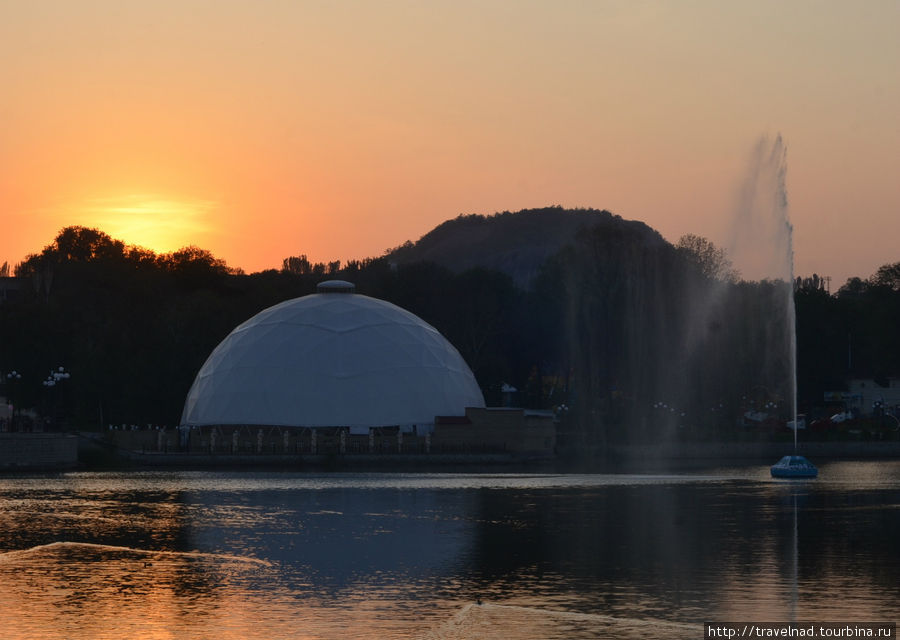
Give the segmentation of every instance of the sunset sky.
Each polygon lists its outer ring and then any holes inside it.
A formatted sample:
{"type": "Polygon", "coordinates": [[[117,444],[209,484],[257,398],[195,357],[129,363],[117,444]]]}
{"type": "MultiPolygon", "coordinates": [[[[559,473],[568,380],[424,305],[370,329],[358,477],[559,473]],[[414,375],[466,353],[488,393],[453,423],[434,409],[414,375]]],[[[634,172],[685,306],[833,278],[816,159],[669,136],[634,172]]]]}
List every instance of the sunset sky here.
{"type": "Polygon", "coordinates": [[[247,272],[279,267],[284,257],[304,253],[315,261],[375,256],[461,213],[484,213],[550,205],[603,208],[650,225],[672,241],[694,232],[724,246],[745,159],[760,135],[781,133],[787,146],[790,211],[795,230],[796,273],[831,275],[833,291],[849,276],[869,277],[881,264],[900,261],[900,7],[898,0],[832,1],[611,0],[543,2],[521,0],[385,1],[219,0],[3,0],[0,5],[0,261],[15,262],[49,244],[62,226],[97,226],[116,238],[162,252],[197,244],[247,272]]]}

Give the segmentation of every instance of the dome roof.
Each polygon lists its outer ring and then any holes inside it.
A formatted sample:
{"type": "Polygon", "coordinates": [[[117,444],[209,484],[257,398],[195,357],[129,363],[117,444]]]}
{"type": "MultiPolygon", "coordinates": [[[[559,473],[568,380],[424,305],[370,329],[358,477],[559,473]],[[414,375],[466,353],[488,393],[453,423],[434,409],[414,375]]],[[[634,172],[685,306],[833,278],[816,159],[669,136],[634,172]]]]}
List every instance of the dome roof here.
{"type": "Polygon", "coordinates": [[[358,427],[432,424],[436,415],[463,415],[465,407],[484,407],[484,399],[473,374],[455,348],[438,331],[417,316],[391,303],[355,293],[318,293],[286,301],[262,311],[237,327],[215,348],[198,373],[187,397],[181,421],[182,425],[237,424],[299,426],[343,426],[358,427]]]}

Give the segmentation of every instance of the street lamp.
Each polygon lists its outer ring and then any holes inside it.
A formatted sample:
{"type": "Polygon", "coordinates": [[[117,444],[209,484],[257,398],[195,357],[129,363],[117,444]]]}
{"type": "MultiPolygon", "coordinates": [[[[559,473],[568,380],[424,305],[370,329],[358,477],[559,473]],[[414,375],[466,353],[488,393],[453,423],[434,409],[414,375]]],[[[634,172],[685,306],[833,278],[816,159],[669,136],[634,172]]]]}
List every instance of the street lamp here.
{"type": "MultiPolygon", "coordinates": [[[[63,380],[66,380],[70,378],[70,374],[63,366],[59,366],[56,370],[51,370],[47,378],[41,383],[48,388],[53,388],[63,380]]],[[[58,414],[57,406],[58,402],[51,402],[51,419],[54,424],[57,420],[58,414]]],[[[52,397],[53,400],[58,400],[56,392],[52,397]]]]}
{"type": "Polygon", "coordinates": [[[49,387],[53,387],[61,380],[70,378],[70,373],[66,371],[64,367],[60,366],[57,370],[53,370],[49,373],[48,378],[43,381],[43,385],[49,387]]]}
{"type": "Polygon", "coordinates": [[[7,402],[12,406],[12,413],[10,417],[9,431],[15,431],[16,422],[15,418],[19,403],[19,398],[12,393],[15,385],[17,391],[18,389],[19,380],[23,377],[15,369],[6,375],[8,394],[7,402]]]}

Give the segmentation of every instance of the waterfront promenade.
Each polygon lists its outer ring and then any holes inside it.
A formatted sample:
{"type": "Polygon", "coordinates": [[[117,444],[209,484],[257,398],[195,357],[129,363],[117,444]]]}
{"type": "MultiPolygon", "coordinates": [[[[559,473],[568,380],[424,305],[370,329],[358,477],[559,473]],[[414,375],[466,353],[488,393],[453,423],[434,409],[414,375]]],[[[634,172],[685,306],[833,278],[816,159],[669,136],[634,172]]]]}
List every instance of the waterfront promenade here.
{"type": "Polygon", "coordinates": [[[2,432],[0,436],[0,470],[35,470],[75,468],[78,464],[78,437],[73,434],[51,432],[45,433],[36,433],[2,432]]]}

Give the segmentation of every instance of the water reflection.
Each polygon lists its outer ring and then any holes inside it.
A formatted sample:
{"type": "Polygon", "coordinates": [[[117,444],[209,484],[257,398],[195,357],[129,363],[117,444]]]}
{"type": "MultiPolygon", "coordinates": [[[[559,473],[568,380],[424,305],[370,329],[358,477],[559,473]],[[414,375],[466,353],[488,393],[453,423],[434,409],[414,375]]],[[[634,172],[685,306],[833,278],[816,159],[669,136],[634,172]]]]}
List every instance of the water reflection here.
{"type": "Polygon", "coordinates": [[[281,474],[239,473],[72,474],[0,478],[0,601],[5,637],[78,638],[163,637],[167,638],[504,637],[532,638],[645,637],[649,625],[668,629],[666,637],[697,637],[697,624],[705,620],[891,620],[900,602],[895,580],[900,570],[900,463],[843,463],[821,466],[819,481],[775,482],[753,467],[676,474],[628,475],[281,474]]]}
{"type": "Polygon", "coordinates": [[[204,627],[210,614],[235,591],[241,591],[265,575],[272,567],[264,561],[218,554],[146,551],[114,546],[64,542],[34,547],[26,550],[9,552],[0,556],[0,605],[4,614],[4,636],[10,637],[128,637],[138,630],[164,629],[180,622],[204,627]]]}

